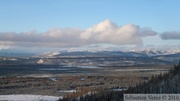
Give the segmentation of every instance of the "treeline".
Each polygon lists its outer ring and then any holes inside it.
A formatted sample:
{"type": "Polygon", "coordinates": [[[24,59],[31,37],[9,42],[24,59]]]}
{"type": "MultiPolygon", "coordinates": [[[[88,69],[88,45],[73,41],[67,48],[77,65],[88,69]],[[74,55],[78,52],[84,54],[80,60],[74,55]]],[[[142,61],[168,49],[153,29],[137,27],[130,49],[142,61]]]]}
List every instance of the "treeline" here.
{"type": "Polygon", "coordinates": [[[138,85],[133,87],[129,87],[128,90],[119,92],[110,91],[106,90],[99,90],[95,93],[92,91],[86,92],[86,95],[84,92],[84,95],[80,95],[77,97],[78,95],[73,97],[73,94],[67,96],[62,99],[58,100],[61,101],[123,101],[123,95],[124,93],[131,94],[151,94],[175,94],[180,93],[180,61],[179,64],[174,66],[169,72],[163,74],[157,75],[152,76],[151,79],[138,85]]]}
{"type": "Polygon", "coordinates": [[[150,80],[147,82],[145,82],[134,87],[130,87],[126,93],[140,93],[144,94],[148,93],[161,94],[175,94],[180,93],[180,64],[177,65],[173,67],[175,68],[172,69],[167,73],[162,74],[154,76],[152,76],[150,80]]]}
{"type": "Polygon", "coordinates": [[[62,99],[58,100],[61,101],[123,101],[123,92],[115,92],[104,90],[100,90],[98,91],[93,91],[85,93],[82,95],[77,96],[79,97],[75,96],[77,97],[73,97],[78,94],[77,93],[71,94],[67,96],[66,96],[62,99]]]}

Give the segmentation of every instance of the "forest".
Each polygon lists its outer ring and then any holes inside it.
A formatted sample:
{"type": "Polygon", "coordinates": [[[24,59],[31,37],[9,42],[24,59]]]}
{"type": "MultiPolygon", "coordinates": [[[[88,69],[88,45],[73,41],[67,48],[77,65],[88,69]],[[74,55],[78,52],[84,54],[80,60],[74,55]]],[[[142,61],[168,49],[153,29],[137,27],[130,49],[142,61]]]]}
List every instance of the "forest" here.
{"type": "Polygon", "coordinates": [[[180,60],[179,62],[176,66],[175,64],[172,69],[171,69],[167,72],[162,74],[162,73],[158,75],[154,75],[147,81],[143,81],[145,82],[135,85],[137,86],[132,86],[127,89],[128,90],[117,91],[113,91],[98,89],[93,89],[95,90],[89,89],[85,89],[78,92],[73,93],[66,96],[62,99],[58,100],[61,101],[123,101],[123,94],[176,94],[180,93],[180,60]]]}

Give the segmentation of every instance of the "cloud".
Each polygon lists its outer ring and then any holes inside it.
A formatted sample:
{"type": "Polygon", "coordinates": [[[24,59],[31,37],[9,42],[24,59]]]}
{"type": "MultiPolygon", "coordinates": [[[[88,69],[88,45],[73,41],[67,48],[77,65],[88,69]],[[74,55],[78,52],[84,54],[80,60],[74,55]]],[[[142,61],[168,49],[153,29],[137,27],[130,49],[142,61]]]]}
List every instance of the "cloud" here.
{"type": "Polygon", "coordinates": [[[139,33],[142,37],[153,36],[157,35],[157,33],[149,28],[141,28],[140,30],[139,28],[139,33]]]}
{"type": "Polygon", "coordinates": [[[11,44],[19,46],[28,47],[35,47],[39,46],[48,47],[68,46],[74,46],[79,45],[83,42],[82,41],[79,37],[79,35],[82,31],[78,29],[65,28],[63,29],[53,28],[46,32],[41,33],[37,33],[36,31],[25,32],[19,33],[0,33],[0,41],[4,43],[7,42],[11,42],[11,44]]]}
{"type": "Polygon", "coordinates": [[[161,34],[161,38],[165,40],[171,40],[169,39],[174,40],[180,40],[180,32],[174,31],[170,32],[165,32],[161,34]]]}
{"type": "Polygon", "coordinates": [[[46,32],[39,33],[35,30],[27,32],[18,33],[12,32],[1,32],[0,35],[0,42],[4,45],[12,45],[26,47],[53,47],[72,46],[78,46],[94,44],[104,44],[127,45],[134,45],[143,44],[142,39],[143,37],[152,36],[156,35],[157,33],[153,31],[149,28],[140,28],[139,26],[132,24],[128,24],[123,26],[119,26],[109,20],[104,21],[94,25],[91,27],[85,30],[73,28],[53,28],[49,30],[46,32]]]}
{"type": "Polygon", "coordinates": [[[89,43],[109,43],[119,45],[137,44],[143,43],[141,38],[143,37],[156,35],[156,32],[153,31],[147,28],[140,28],[139,26],[131,24],[126,25],[118,27],[114,22],[113,24],[110,20],[106,20],[102,22],[91,27],[86,30],[81,34],[81,38],[86,40],[89,43]]]}

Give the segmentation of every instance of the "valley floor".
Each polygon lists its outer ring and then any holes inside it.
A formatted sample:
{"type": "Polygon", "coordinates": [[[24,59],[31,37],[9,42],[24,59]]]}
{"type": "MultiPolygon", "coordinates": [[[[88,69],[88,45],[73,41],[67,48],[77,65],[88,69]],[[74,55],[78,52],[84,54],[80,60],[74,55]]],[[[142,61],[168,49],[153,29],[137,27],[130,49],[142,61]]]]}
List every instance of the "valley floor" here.
{"type": "Polygon", "coordinates": [[[19,75],[13,76],[1,76],[0,79],[0,95],[18,94],[37,95],[61,96],[66,96],[64,95],[70,94],[74,92],[86,89],[98,89],[117,90],[126,89],[130,86],[134,86],[139,83],[143,82],[149,79],[151,75],[158,74],[165,72],[170,69],[169,66],[163,65],[162,66],[158,66],[146,67],[128,67],[120,68],[116,67],[110,68],[94,68],[89,70],[94,71],[94,74],[93,72],[89,73],[76,73],[56,74],[31,74],[23,75],[17,76],[19,75]]]}

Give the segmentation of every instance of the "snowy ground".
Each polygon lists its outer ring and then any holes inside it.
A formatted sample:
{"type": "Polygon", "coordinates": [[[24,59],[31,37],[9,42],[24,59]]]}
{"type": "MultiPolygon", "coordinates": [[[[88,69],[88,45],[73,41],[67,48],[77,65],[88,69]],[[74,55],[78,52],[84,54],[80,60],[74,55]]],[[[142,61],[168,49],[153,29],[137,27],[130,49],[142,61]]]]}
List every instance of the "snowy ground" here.
{"type": "Polygon", "coordinates": [[[79,68],[87,68],[91,69],[95,68],[99,68],[101,67],[93,66],[76,66],[79,68]]]}
{"type": "Polygon", "coordinates": [[[61,98],[63,97],[50,96],[36,95],[0,95],[0,101],[56,101],[60,98],[61,98]]]}
{"type": "Polygon", "coordinates": [[[75,90],[59,90],[59,92],[64,93],[69,93],[78,92],[75,90]]]}
{"type": "Polygon", "coordinates": [[[117,69],[113,71],[126,71],[130,72],[137,71],[168,71],[170,69],[117,69]]]}

